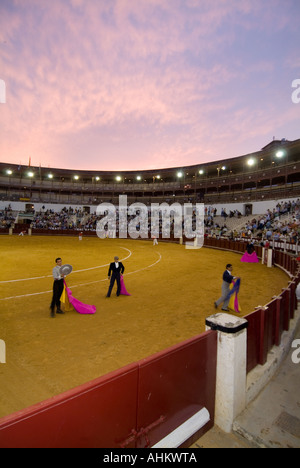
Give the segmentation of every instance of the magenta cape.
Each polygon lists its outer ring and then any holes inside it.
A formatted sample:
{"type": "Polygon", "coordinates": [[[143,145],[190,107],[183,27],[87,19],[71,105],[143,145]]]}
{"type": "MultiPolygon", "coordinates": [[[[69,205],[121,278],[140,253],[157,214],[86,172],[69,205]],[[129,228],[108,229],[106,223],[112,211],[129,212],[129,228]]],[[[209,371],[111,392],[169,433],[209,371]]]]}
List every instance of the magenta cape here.
{"type": "Polygon", "coordinates": [[[242,257],[241,260],[241,262],[256,263],[260,262],[255,251],[251,254],[250,254],[246,251],[242,257]]]}
{"type": "Polygon", "coordinates": [[[71,304],[78,313],[83,314],[94,314],[96,311],[96,306],[92,305],[85,304],[81,302],[77,299],[73,297],[72,292],[67,286],[64,280],[65,287],[70,304],[71,304]]]}
{"type": "Polygon", "coordinates": [[[241,311],[239,304],[238,297],[238,293],[240,288],[240,284],[241,282],[240,278],[237,278],[234,282],[233,280],[230,286],[231,289],[228,295],[229,298],[230,296],[230,302],[229,300],[228,308],[232,310],[237,313],[240,313],[241,311]]]}
{"type": "Polygon", "coordinates": [[[131,294],[127,292],[124,282],[123,277],[123,275],[121,275],[120,278],[121,287],[120,294],[122,295],[126,295],[130,296],[131,294]]]}

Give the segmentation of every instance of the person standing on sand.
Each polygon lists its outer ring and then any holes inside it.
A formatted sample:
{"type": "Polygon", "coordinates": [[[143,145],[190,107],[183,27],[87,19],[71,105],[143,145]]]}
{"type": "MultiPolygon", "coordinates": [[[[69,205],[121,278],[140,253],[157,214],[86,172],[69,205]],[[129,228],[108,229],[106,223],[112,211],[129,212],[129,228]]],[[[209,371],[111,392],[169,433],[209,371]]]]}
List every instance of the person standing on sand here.
{"type": "Polygon", "coordinates": [[[222,293],[221,297],[214,303],[216,310],[223,301],[223,305],[222,310],[225,311],[229,311],[228,306],[230,299],[229,295],[230,291],[230,285],[235,278],[231,273],[232,273],[233,268],[231,264],[226,264],[226,269],[223,274],[222,293]]]}
{"type": "Polygon", "coordinates": [[[60,268],[62,265],[62,260],[59,256],[55,261],[56,265],[53,269],[52,272],[54,280],[53,285],[53,294],[51,303],[50,307],[51,311],[50,316],[55,318],[55,314],[54,310],[56,305],[57,310],[55,311],[59,314],[64,314],[64,313],[61,309],[61,304],[60,300],[64,287],[64,279],[65,275],[61,275],[60,272],[60,268]]]}
{"type": "Polygon", "coordinates": [[[117,281],[117,294],[115,295],[119,296],[120,295],[121,287],[120,275],[124,272],[125,268],[121,261],[120,263],[119,261],[119,257],[115,256],[114,258],[114,262],[110,263],[108,274],[108,279],[110,280],[110,284],[107,295],[106,297],[110,297],[112,289],[114,285],[115,281],[117,281]]]}

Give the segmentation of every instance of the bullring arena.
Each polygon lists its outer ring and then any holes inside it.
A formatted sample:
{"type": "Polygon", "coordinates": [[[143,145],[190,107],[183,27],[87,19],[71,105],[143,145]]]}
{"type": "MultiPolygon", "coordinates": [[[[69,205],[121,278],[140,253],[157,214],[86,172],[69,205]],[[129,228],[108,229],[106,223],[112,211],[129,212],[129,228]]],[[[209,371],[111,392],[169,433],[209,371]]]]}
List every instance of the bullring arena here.
{"type": "Polygon", "coordinates": [[[279,269],[267,269],[266,265],[241,263],[241,255],[207,249],[188,250],[177,244],[159,242],[159,246],[153,246],[152,242],[84,237],[81,242],[75,237],[2,236],[0,240],[3,263],[1,274],[1,305],[2,335],[7,347],[7,364],[0,368],[0,381],[2,390],[0,416],[6,415],[53,396],[190,338],[204,331],[206,317],[214,313],[214,302],[220,295],[222,273],[227,263],[232,263],[236,274],[242,278],[240,301],[243,316],[260,304],[266,304],[271,297],[287,285],[288,276],[279,269]],[[58,255],[75,269],[66,280],[75,297],[86,303],[96,305],[98,311],[93,315],[82,315],[73,310],[50,320],[49,307],[52,295],[52,282],[51,272],[54,260],[58,255]],[[115,254],[119,256],[126,268],[124,276],[126,287],[131,296],[105,297],[108,289],[107,269],[115,254]]]}
{"type": "MultiPolygon", "coordinates": [[[[247,372],[265,363],[271,348],[279,345],[283,331],[287,331],[297,305],[295,291],[299,281],[297,262],[299,229],[299,140],[292,142],[273,142],[256,155],[265,161],[259,171],[244,170],[246,157],[225,161],[229,173],[223,175],[220,186],[220,164],[207,164],[205,177],[199,177],[199,167],[184,168],[185,180],[178,180],[178,170],[168,169],[147,173],[143,183],[135,181],[136,173],[124,174],[122,182],[116,182],[114,173],[101,173],[98,181],[93,173],[79,172],[82,182],[74,181],[71,170],[52,169],[49,182],[49,169],[7,166],[1,163],[1,265],[0,278],[1,342],[5,344],[5,363],[0,363],[0,429],[5,445],[43,446],[44,439],[24,442],[27,429],[22,426],[61,407],[64,414],[40,423],[27,433],[36,437],[50,428],[52,420],[72,428],[74,413],[69,419],[69,406],[78,398],[86,414],[85,403],[81,403],[86,393],[132,375],[144,377],[149,384],[167,373],[166,385],[168,398],[176,403],[177,412],[169,414],[166,408],[160,410],[160,400],[169,405],[159,380],[156,407],[159,412],[154,422],[149,417],[147,427],[133,429],[129,422],[119,440],[113,438],[121,420],[126,421],[114,407],[117,399],[123,410],[131,407],[115,388],[108,390],[115,398],[107,404],[103,394],[96,399],[105,405],[97,415],[102,428],[101,411],[108,410],[107,419],[117,417],[109,439],[105,434],[81,436],[81,441],[70,439],[70,430],[57,440],[48,441],[50,446],[110,446],[148,446],[153,440],[157,442],[173,427],[205,409],[206,399],[209,416],[203,427],[207,430],[214,424],[214,400],[216,384],[216,334],[214,330],[206,331],[206,319],[217,312],[213,304],[221,295],[222,276],[227,264],[233,264],[233,275],[242,279],[238,296],[241,312],[229,311],[233,322],[245,317],[248,322],[247,372]],[[150,239],[99,238],[96,234],[96,207],[103,202],[116,204],[121,194],[126,194],[129,202],[155,203],[204,204],[205,220],[205,242],[202,248],[188,249],[171,235],[169,239],[158,238],[158,246],[150,239]],[[95,314],[81,314],[72,308],[52,318],[50,314],[53,281],[52,272],[57,256],[74,268],[65,281],[78,301],[97,307],[95,314]],[[124,281],[129,294],[116,297],[116,287],[110,299],[106,297],[108,286],[108,267],[116,255],[125,266],[124,281]],[[143,374],[143,368],[177,353],[179,357],[162,369],[143,374]],[[259,256],[259,263],[240,262],[250,240],[259,256]],[[278,160],[273,164],[274,151],[283,145],[290,156],[289,164],[278,160]],[[172,393],[177,384],[169,380],[169,368],[179,380],[187,373],[173,399],[172,393]],[[270,251],[274,264],[268,266],[261,261],[263,247],[270,251]],[[201,377],[191,361],[200,359],[201,377]],[[198,348],[187,357],[184,353],[190,346],[198,348]],[[200,390],[201,397],[189,394],[193,388],[200,390]],[[11,428],[16,428],[17,434],[10,435],[11,428]],[[160,429],[167,420],[168,429],[160,429]]],[[[139,399],[152,400],[150,390],[146,395],[136,397],[135,408],[143,408],[139,399]]],[[[134,393],[137,385],[134,380],[126,395],[134,393]]],[[[126,417],[139,421],[130,410],[126,417]]],[[[90,418],[94,421],[93,406],[90,418]]]]}

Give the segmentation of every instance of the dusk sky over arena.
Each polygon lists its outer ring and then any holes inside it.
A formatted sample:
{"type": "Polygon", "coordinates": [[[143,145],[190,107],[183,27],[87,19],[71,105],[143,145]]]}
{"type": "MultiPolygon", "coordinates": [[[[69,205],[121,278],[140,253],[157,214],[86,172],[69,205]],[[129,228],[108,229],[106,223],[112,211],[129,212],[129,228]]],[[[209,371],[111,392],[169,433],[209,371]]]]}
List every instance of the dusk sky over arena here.
{"type": "Polygon", "coordinates": [[[0,0],[0,78],[5,84],[5,102],[0,103],[0,162],[27,165],[30,157],[32,166],[95,170],[136,170],[193,165],[251,153],[259,150],[275,138],[293,140],[300,138],[300,103],[292,100],[293,80],[300,80],[300,0],[0,0]]]}

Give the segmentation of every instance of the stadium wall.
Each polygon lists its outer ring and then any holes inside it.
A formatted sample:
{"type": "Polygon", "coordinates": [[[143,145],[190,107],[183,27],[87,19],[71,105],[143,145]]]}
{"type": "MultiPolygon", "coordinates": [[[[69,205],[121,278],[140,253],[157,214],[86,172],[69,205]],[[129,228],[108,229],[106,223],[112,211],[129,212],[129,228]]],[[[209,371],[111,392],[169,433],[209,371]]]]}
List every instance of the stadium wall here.
{"type": "MultiPolygon", "coordinates": [[[[237,210],[243,215],[245,215],[245,205],[252,205],[252,215],[260,215],[266,213],[268,209],[273,210],[276,206],[279,203],[292,201],[298,199],[294,197],[295,198],[285,198],[274,200],[269,200],[258,202],[251,202],[251,200],[247,203],[231,203],[217,204],[211,205],[206,203],[205,206],[212,206],[217,209],[217,215],[220,216],[222,209],[226,209],[228,215],[231,210],[233,211],[237,210]]],[[[13,211],[26,211],[26,205],[31,204],[36,212],[40,211],[44,208],[46,210],[52,210],[55,212],[60,212],[64,208],[70,208],[82,210],[86,207],[88,207],[91,213],[96,213],[97,207],[99,205],[88,205],[84,204],[78,205],[70,204],[36,203],[26,202],[4,201],[0,201],[0,210],[4,210],[9,204],[13,211]]]]}

